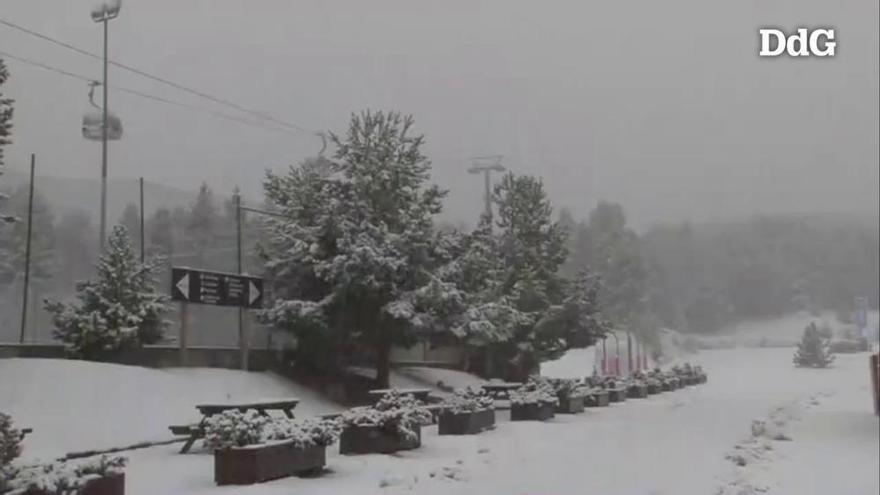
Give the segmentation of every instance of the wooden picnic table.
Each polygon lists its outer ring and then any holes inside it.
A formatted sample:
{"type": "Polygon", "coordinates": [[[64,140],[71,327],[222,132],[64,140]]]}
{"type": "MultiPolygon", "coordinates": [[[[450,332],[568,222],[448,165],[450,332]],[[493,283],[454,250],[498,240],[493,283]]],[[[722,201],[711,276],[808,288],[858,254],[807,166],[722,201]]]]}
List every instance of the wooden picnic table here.
{"type": "Polygon", "coordinates": [[[404,395],[411,395],[418,400],[424,403],[428,403],[428,396],[432,390],[427,388],[403,388],[399,389],[380,389],[370,390],[368,393],[371,398],[377,401],[392,391],[392,390],[404,395]]]}
{"type": "Polygon", "coordinates": [[[231,410],[236,410],[243,412],[250,410],[256,410],[260,415],[269,416],[269,411],[282,411],[287,418],[294,419],[293,411],[300,401],[294,398],[289,398],[235,403],[220,403],[195,405],[196,409],[202,414],[202,418],[197,424],[185,425],[172,425],[168,427],[174,435],[188,435],[180,453],[188,452],[197,439],[204,438],[204,430],[205,422],[212,416],[231,410]]]}
{"type": "Polygon", "coordinates": [[[518,382],[489,382],[481,385],[482,388],[491,396],[496,399],[503,397],[505,398],[509,397],[510,391],[520,388],[523,384],[518,382]]]}

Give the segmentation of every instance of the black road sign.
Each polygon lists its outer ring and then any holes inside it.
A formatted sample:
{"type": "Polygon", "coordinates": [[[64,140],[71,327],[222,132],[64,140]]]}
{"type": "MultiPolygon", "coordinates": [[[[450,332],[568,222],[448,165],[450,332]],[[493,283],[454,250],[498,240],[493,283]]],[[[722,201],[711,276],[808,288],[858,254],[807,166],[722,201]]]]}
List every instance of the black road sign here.
{"type": "Polygon", "coordinates": [[[235,274],[174,267],[172,269],[171,286],[172,300],[201,304],[205,304],[221,306],[231,306],[247,308],[260,308],[263,300],[263,279],[235,274]]]}

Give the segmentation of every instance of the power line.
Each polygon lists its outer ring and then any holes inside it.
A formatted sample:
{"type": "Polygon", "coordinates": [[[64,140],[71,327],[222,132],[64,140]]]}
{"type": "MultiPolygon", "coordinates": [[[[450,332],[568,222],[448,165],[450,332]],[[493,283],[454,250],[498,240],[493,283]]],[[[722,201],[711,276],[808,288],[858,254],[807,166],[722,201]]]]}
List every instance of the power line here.
{"type": "MultiPolygon", "coordinates": [[[[234,109],[257,117],[262,120],[268,121],[291,129],[323,139],[323,133],[309,129],[299,125],[283,121],[255,110],[250,109],[235,103],[183,85],[109,59],[108,63],[112,65],[174,88],[229,107],[234,109]]],[[[0,18],[0,24],[68,49],[89,57],[103,61],[103,57],[83,49],[0,18]]]]}
{"type": "MultiPolygon", "coordinates": [[[[221,118],[234,121],[261,128],[278,132],[292,132],[289,130],[268,125],[264,122],[253,121],[241,118],[235,116],[185,103],[168,99],[128,88],[110,85],[110,89],[130,94],[155,101],[196,111],[206,113],[221,118]]],[[[14,55],[4,51],[0,50],[0,55],[9,59],[37,67],[66,76],[84,81],[90,83],[101,84],[89,77],[74,73],[27,58],[14,55]]]]}

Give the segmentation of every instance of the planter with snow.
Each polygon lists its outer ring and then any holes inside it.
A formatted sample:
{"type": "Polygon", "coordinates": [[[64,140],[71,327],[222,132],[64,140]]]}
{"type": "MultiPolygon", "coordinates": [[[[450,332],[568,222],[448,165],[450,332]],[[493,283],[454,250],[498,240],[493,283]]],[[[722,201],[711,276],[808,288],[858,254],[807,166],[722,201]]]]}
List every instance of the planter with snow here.
{"type": "Polygon", "coordinates": [[[217,485],[240,485],[253,484],[286,477],[320,472],[326,464],[326,447],[317,445],[305,447],[298,446],[293,442],[284,442],[214,450],[214,478],[217,485]]]}
{"type": "Polygon", "coordinates": [[[620,387],[611,388],[607,389],[609,396],[609,401],[614,403],[618,402],[622,402],[626,400],[627,396],[627,389],[620,387]]]}
{"type": "Polygon", "coordinates": [[[481,411],[465,412],[459,412],[445,411],[439,414],[438,429],[439,435],[460,435],[477,434],[483,431],[494,428],[496,420],[494,409],[486,409],[481,411]]]}
{"type": "Polygon", "coordinates": [[[345,455],[368,454],[373,453],[388,454],[403,450],[411,450],[421,447],[421,424],[411,425],[409,432],[404,435],[394,431],[390,431],[380,426],[366,425],[351,425],[344,428],[340,436],[340,454],[345,455]]]}
{"type": "Polygon", "coordinates": [[[543,421],[554,417],[556,407],[559,401],[552,385],[545,379],[538,377],[531,377],[523,386],[510,392],[511,417],[512,421],[536,420],[543,421]]]}
{"type": "Polygon", "coordinates": [[[588,393],[585,397],[585,407],[605,407],[609,406],[610,402],[610,397],[608,391],[603,389],[594,389],[588,393]]]}
{"type": "Polygon", "coordinates": [[[231,410],[209,417],[205,424],[205,445],[214,451],[214,478],[217,485],[242,485],[253,484],[295,475],[309,474],[320,472],[326,464],[326,447],[334,442],[338,436],[337,422],[324,420],[300,421],[264,416],[252,410],[244,412],[231,410]]]}
{"type": "Polygon", "coordinates": [[[583,412],[585,409],[585,396],[570,396],[563,398],[559,398],[559,402],[554,412],[561,414],[575,414],[583,412]]]}
{"type": "Polygon", "coordinates": [[[345,412],[341,415],[342,432],[340,436],[340,454],[392,453],[401,450],[408,450],[421,447],[421,425],[431,422],[431,414],[424,406],[411,396],[393,390],[386,394],[373,406],[355,408],[345,412]]]}
{"type": "Polygon", "coordinates": [[[46,464],[29,465],[21,467],[9,467],[4,472],[8,479],[0,480],[0,491],[31,495],[48,495],[65,494],[88,495],[125,495],[125,475],[122,470],[127,460],[123,457],[103,457],[82,462],[70,461],[59,461],[46,464]]]}
{"type": "Polygon", "coordinates": [[[476,434],[494,427],[495,421],[494,399],[483,390],[468,387],[462,390],[455,391],[453,395],[442,403],[443,409],[438,418],[438,431],[440,435],[455,435],[476,434]]]}
{"type": "Polygon", "coordinates": [[[636,382],[630,384],[627,390],[627,396],[633,398],[645,398],[648,394],[647,389],[647,385],[644,383],[634,383],[636,382]]]}

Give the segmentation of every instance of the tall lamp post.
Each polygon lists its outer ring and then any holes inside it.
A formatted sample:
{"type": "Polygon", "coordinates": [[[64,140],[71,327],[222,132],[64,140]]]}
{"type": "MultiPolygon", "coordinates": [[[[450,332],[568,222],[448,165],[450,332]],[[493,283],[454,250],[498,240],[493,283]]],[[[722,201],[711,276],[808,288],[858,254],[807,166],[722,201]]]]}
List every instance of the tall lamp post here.
{"type": "Polygon", "coordinates": [[[118,16],[121,6],[121,0],[106,0],[93,7],[91,14],[92,20],[103,24],[103,98],[101,126],[102,156],[101,179],[100,243],[100,248],[103,253],[106,235],[107,193],[108,124],[108,22],[118,16]]]}

